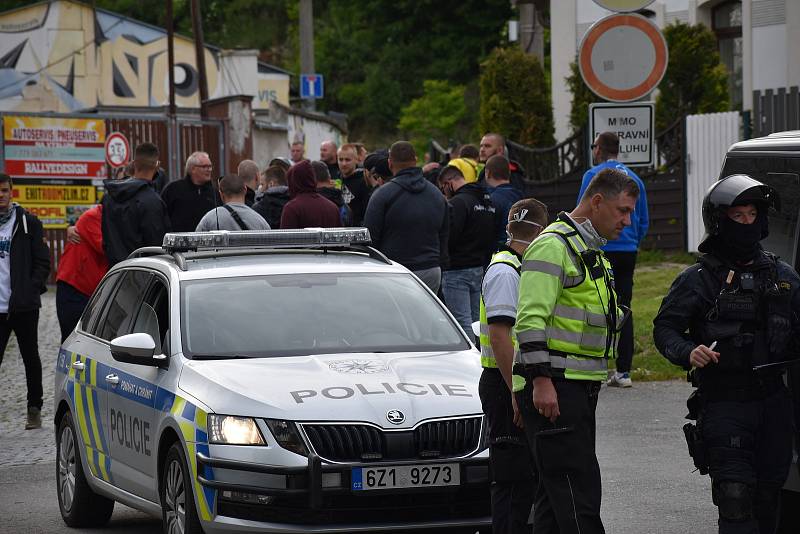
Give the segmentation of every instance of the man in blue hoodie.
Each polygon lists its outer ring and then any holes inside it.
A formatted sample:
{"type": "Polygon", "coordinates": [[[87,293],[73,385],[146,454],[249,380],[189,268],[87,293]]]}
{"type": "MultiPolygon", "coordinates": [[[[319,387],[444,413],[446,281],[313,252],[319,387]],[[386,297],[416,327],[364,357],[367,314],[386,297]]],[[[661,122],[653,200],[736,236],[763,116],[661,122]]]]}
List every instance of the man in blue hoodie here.
{"type": "MultiPolygon", "coordinates": [[[[631,225],[624,228],[618,238],[609,242],[602,248],[612,265],[615,287],[620,304],[630,307],[633,287],[633,278],[638,249],[647,232],[649,225],[649,219],[645,188],[641,179],[629,168],[617,160],[619,152],[619,138],[614,132],[604,132],[599,134],[591,146],[594,166],[584,174],[577,200],[579,204],[586,189],[593,178],[599,171],[608,168],[615,168],[624,172],[637,183],[640,193],[631,218],[631,225]]],[[[621,387],[631,387],[632,383],[630,376],[633,354],[633,317],[625,322],[619,338],[616,371],[607,382],[608,386],[621,387]]]]}

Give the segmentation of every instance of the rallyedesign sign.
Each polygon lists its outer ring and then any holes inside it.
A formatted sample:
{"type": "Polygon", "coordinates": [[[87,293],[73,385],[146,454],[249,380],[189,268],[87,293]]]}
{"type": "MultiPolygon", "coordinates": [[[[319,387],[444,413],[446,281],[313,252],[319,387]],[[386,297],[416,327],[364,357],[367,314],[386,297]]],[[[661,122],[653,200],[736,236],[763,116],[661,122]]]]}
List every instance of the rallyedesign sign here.
{"type": "Polygon", "coordinates": [[[104,179],[107,175],[105,159],[105,122],[100,119],[74,119],[8,115],[3,119],[4,129],[5,172],[13,177],[32,178],[86,179],[104,179]]]}
{"type": "Polygon", "coordinates": [[[634,104],[617,104],[605,103],[591,104],[589,109],[591,140],[595,140],[598,134],[609,131],[617,134],[620,143],[618,161],[630,166],[649,166],[653,164],[654,158],[654,102],[642,102],[634,104]]]}

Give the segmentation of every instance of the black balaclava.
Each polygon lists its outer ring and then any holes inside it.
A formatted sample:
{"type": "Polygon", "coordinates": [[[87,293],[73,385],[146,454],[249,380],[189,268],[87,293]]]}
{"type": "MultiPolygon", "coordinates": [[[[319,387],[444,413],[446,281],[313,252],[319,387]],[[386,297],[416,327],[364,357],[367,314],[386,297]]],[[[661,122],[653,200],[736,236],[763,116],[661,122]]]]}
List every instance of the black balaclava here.
{"type": "Polygon", "coordinates": [[[767,215],[760,205],[758,213],[755,221],[751,224],[744,224],[736,222],[725,214],[720,214],[719,232],[714,244],[714,251],[736,263],[747,263],[755,259],[761,249],[760,240],[767,236],[767,215]]]}

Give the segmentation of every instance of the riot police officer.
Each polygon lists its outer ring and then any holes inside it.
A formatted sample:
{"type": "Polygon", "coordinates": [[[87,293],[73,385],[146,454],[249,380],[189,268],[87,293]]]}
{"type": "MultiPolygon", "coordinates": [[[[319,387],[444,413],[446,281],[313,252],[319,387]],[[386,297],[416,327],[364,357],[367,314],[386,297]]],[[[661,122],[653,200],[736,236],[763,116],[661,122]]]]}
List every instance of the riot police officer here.
{"type": "Polygon", "coordinates": [[[800,305],[800,278],[790,266],[762,248],[760,243],[768,234],[768,209],[777,202],[776,192],[747,175],[731,175],[713,184],[704,198],[702,212],[706,236],[698,248],[704,255],[674,281],[654,321],[654,340],[659,351],[672,362],[689,370],[689,378],[697,388],[688,401],[689,418],[698,421],[696,426],[689,423],[684,427],[692,456],[701,473],[710,473],[712,481],[712,498],[719,511],[719,534],[772,534],[776,528],[781,487],[788,475],[792,457],[792,412],[791,399],[782,379],[783,362],[796,356],[792,332],[800,305]]]}

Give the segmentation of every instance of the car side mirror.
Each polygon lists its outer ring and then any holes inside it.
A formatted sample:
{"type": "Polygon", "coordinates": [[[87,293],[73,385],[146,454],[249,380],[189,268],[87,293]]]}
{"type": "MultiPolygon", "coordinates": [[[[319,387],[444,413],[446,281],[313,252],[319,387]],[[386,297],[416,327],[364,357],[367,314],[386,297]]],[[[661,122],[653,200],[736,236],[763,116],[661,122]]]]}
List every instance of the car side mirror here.
{"type": "Polygon", "coordinates": [[[473,335],[477,338],[481,337],[480,336],[480,321],[476,321],[471,324],[471,328],[473,335]]]}
{"type": "Polygon", "coordinates": [[[163,354],[155,354],[156,343],[150,334],[144,333],[133,333],[118,337],[112,340],[110,344],[110,348],[112,356],[115,360],[126,363],[159,367],[166,367],[168,363],[167,357],[163,354]]]}

